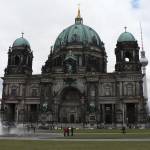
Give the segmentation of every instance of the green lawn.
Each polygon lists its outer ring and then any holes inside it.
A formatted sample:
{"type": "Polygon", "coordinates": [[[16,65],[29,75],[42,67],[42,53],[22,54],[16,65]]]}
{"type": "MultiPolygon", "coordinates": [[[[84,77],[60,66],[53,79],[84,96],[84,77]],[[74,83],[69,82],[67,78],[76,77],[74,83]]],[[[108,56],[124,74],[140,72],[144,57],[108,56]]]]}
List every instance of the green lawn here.
{"type": "MultiPolygon", "coordinates": [[[[121,129],[79,129],[75,130],[74,128],[74,132],[77,133],[121,133],[121,129]]],[[[127,129],[126,132],[129,133],[143,133],[141,134],[145,133],[149,133],[150,135],[150,129],[127,129]]],[[[58,130],[50,130],[46,131],[48,130],[44,130],[40,131],[39,129],[39,132],[47,132],[45,133],[50,132],[55,132],[60,133],[64,131],[60,129],[58,130]]]]}
{"type": "MultiPolygon", "coordinates": [[[[0,150],[149,150],[150,148],[150,142],[143,142],[145,141],[137,142],[130,141],[126,142],[112,142],[108,141],[104,142],[99,142],[77,141],[43,141],[37,140],[39,141],[25,140],[0,140],[0,150]]],[[[126,139],[124,138],[133,139],[149,139],[150,137],[150,131],[149,129],[139,130],[135,129],[129,130],[128,129],[126,134],[122,134],[120,130],[115,129],[113,130],[108,130],[102,129],[96,130],[98,129],[91,130],[85,129],[87,130],[76,130],[74,131],[75,133],[73,137],[69,136],[70,137],[59,137],[62,139],[67,138],[72,139],[70,138],[77,139],[111,139],[109,138],[116,139],[126,139]]],[[[50,131],[52,130],[48,131],[45,131],[46,133],[51,132],[59,132],[63,134],[63,130],[56,130],[50,131]]]]}
{"type": "MultiPolygon", "coordinates": [[[[79,130],[75,130],[75,132],[80,133],[121,133],[122,132],[121,129],[77,129],[79,130]]],[[[129,133],[149,133],[150,135],[150,129],[127,129],[126,132],[129,133]]]]}
{"type": "Polygon", "coordinates": [[[73,138],[72,136],[67,137],[69,136],[64,137],[68,139],[68,138],[71,139],[69,138],[74,139],[150,139],[150,134],[129,134],[131,133],[123,134],[122,133],[116,134],[114,133],[110,134],[112,133],[107,134],[101,133],[103,134],[99,133],[95,134],[97,133],[86,133],[80,134],[82,133],[76,133],[78,134],[74,134],[73,138]]]}
{"type": "Polygon", "coordinates": [[[66,142],[62,141],[57,142],[53,141],[28,141],[4,140],[0,140],[0,150],[100,150],[98,149],[103,150],[149,150],[150,148],[150,142],[66,142]]]}
{"type": "MultiPolygon", "coordinates": [[[[66,136],[65,138],[72,138],[79,139],[77,138],[86,139],[104,139],[102,138],[107,139],[123,139],[127,138],[131,139],[132,138],[139,139],[143,138],[144,139],[150,138],[150,129],[130,129],[126,130],[126,132],[124,135],[121,130],[117,129],[96,129],[92,130],[88,129],[82,129],[80,130],[74,130],[74,135],[73,137],[69,136],[69,137],[66,136]]],[[[55,132],[59,133],[58,132],[63,134],[63,130],[53,130],[51,131],[52,130],[46,132],[55,132]]]]}

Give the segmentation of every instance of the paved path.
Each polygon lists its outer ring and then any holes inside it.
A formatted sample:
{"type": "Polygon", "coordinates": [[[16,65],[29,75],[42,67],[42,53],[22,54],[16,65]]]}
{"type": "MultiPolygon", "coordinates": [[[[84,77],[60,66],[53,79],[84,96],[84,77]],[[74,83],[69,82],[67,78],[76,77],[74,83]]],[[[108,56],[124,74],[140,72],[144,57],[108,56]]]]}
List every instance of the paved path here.
{"type": "Polygon", "coordinates": [[[150,141],[150,139],[49,139],[52,141],[94,141],[92,142],[97,141],[122,141],[120,142],[127,141],[150,141]]]}
{"type": "Polygon", "coordinates": [[[26,133],[24,134],[10,134],[0,135],[0,139],[30,139],[28,140],[37,139],[55,139],[63,137],[63,134],[61,133],[26,133]]]}
{"type": "Polygon", "coordinates": [[[31,138],[27,137],[29,138],[25,137],[20,138],[18,137],[12,137],[14,138],[10,137],[0,137],[0,140],[30,140],[34,141],[38,140],[43,141],[61,141],[59,142],[64,141],[77,142],[81,142],[79,141],[84,142],[118,142],[116,141],[121,142],[128,142],[126,141],[131,142],[150,142],[150,139],[61,139],[45,138],[41,138],[33,137],[31,138]]]}

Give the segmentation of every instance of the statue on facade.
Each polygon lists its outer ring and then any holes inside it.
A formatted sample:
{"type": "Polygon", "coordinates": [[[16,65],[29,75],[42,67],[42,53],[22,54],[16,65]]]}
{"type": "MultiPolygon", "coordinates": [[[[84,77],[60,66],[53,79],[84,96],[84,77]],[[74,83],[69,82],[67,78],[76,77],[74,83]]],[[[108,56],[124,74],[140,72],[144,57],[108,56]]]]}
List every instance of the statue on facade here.
{"type": "Polygon", "coordinates": [[[70,74],[77,72],[76,71],[76,61],[77,63],[76,56],[72,53],[71,49],[67,55],[66,55],[64,63],[65,71],[70,74]]]}
{"type": "Polygon", "coordinates": [[[94,103],[90,103],[89,110],[90,113],[95,113],[95,104],[94,103]]]}
{"type": "Polygon", "coordinates": [[[48,106],[47,102],[44,102],[42,106],[42,112],[47,112],[48,108],[48,106]]]}
{"type": "Polygon", "coordinates": [[[68,73],[72,73],[73,69],[72,71],[72,65],[71,64],[67,64],[68,73]]]}

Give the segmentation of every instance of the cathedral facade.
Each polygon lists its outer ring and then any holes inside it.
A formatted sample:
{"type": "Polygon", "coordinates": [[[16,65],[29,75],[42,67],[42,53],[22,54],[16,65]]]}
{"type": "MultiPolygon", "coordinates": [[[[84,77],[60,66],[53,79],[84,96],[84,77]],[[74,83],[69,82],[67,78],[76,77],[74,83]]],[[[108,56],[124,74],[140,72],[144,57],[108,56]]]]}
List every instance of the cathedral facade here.
{"type": "Polygon", "coordinates": [[[13,44],[9,49],[8,54],[8,62],[3,79],[2,109],[3,111],[3,120],[18,122],[43,122],[41,121],[59,123],[81,123],[94,125],[95,124],[102,126],[108,125],[117,126],[124,124],[141,124],[145,123],[146,115],[146,100],[143,95],[143,76],[141,69],[142,66],[139,59],[139,46],[134,36],[130,33],[126,31],[121,34],[118,39],[115,50],[116,60],[115,71],[111,73],[107,73],[107,56],[104,45],[99,36],[92,28],[83,24],[83,20],[80,14],[80,10],[78,10],[78,14],[75,19],[75,23],[62,31],[57,38],[53,47],[46,61],[41,70],[41,74],[32,74],[32,66],[33,54],[29,43],[23,36],[15,40],[13,44]]]}

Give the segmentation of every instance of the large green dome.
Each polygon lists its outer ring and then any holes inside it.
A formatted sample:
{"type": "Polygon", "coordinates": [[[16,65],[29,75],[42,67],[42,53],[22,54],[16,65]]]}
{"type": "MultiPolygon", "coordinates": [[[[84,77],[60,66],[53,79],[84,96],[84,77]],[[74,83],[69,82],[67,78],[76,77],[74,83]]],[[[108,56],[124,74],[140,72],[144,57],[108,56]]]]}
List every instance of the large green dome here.
{"type": "Polygon", "coordinates": [[[21,38],[18,38],[14,41],[13,46],[14,47],[26,46],[30,48],[30,44],[29,43],[24,37],[19,37],[21,38]]]}
{"type": "Polygon", "coordinates": [[[62,31],[57,38],[54,45],[54,50],[56,51],[60,49],[60,47],[64,46],[77,45],[93,45],[99,47],[101,47],[103,44],[100,39],[99,35],[90,27],[83,24],[83,21],[81,17],[77,17],[75,20],[75,24],[72,25],[62,31]]]}
{"type": "Polygon", "coordinates": [[[119,37],[117,41],[120,42],[125,42],[136,41],[135,37],[130,33],[129,32],[126,32],[122,33],[119,37]]]}

